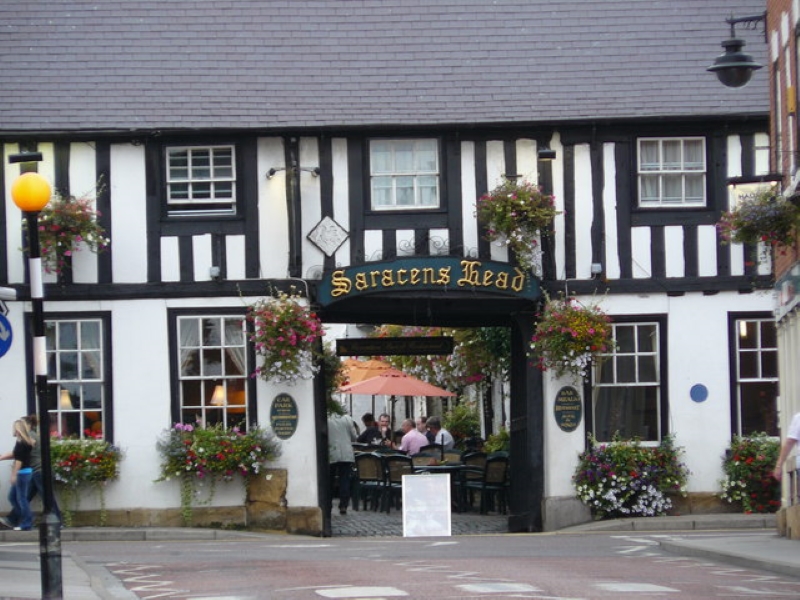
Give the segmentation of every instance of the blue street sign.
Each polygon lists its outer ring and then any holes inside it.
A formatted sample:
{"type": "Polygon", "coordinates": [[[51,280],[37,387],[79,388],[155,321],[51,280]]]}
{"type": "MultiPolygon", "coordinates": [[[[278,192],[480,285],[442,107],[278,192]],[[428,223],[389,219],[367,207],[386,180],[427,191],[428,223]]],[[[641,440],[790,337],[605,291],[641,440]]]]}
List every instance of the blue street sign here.
{"type": "Polygon", "coordinates": [[[0,315],[0,357],[4,356],[10,348],[12,343],[13,337],[12,328],[10,323],[4,315],[0,315]]]}

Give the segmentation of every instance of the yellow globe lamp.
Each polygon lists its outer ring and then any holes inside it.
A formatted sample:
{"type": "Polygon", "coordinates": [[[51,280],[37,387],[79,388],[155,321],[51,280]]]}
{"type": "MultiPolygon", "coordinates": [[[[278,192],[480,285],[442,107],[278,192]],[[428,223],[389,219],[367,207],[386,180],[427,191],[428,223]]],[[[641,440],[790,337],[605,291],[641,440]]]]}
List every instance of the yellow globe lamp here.
{"type": "Polygon", "coordinates": [[[28,172],[19,176],[13,183],[11,189],[11,194],[14,204],[24,212],[39,212],[46,206],[50,199],[52,194],[51,187],[45,178],[37,172],[28,172]]]}

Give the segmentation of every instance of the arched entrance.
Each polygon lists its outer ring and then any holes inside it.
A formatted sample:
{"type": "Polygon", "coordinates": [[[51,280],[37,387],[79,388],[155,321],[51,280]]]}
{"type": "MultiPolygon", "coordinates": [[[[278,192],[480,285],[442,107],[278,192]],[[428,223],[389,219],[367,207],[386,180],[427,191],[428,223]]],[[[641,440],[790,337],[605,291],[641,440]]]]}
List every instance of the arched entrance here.
{"type": "MultiPolygon", "coordinates": [[[[508,528],[510,532],[534,532],[543,530],[542,502],[544,495],[543,387],[541,372],[531,365],[527,357],[527,345],[533,333],[536,309],[541,297],[539,282],[512,265],[452,257],[413,257],[326,271],[313,290],[312,299],[322,320],[327,323],[391,324],[459,327],[504,326],[511,329],[510,426],[512,475],[509,503],[508,528]]],[[[321,385],[317,385],[318,407],[324,407],[321,385]]],[[[321,426],[325,419],[324,408],[318,412],[321,426]]],[[[317,446],[327,449],[327,439],[317,446]]]]}

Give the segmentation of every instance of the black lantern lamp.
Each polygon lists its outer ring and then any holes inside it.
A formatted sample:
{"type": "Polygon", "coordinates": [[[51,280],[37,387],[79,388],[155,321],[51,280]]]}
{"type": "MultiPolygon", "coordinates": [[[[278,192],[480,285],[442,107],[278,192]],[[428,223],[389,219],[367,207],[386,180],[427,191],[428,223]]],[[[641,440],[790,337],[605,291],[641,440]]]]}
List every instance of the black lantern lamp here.
{"type": "Polygon", "coordinates": [[[743,51],[745,44],[744,40],[736,37],[735,24],[744,24],[745,28],[754,29],[760,21],[764,26],[764,35],[766,43],[766,12],[761,15],[746,17],[725,19],[731,28],[731,38],[722,42],[725,52],[717,57],[712,66],[706,70],[715,72],[720,82],[727,87],[735,88],[744,86],[750,81],[753,71],[762,68],[751,56],[743,51]]]}

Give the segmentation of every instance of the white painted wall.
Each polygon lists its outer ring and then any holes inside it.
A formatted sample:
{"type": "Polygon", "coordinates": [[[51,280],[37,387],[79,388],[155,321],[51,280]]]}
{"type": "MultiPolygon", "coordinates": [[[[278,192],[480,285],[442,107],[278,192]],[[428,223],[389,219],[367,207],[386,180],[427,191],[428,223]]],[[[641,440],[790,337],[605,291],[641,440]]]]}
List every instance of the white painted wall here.
{"type": "MultiPolygon", "coordinates": [[[[266,179],[266,174],[258,177],[259,187],[259,234],[260,238],[259,251],[260,277],[265,278],[282,278],[288,276],[289,239],[288,234],[288,211],[286,199],[286,171],[279,171],[270,179],[266,179]]],[[[285,166],[284,148],[282,138],[262,138],[258,140],[258,174],[265,174],[271,169],[285,166]]]]}
{"type": "Polygon", "coordinates": [[[112,241],[112,275],[114,283],[141,283],[147,281],[147,251],[146,240],[141,233],[146,231],[146,185],[144,147],[127,144],[113,144],[110,150],[111,171],[113,174],[111,184],[111,229],[109,237],[112,241]]]}

